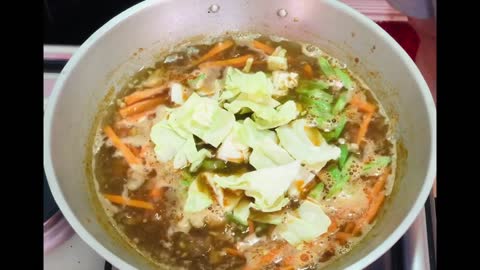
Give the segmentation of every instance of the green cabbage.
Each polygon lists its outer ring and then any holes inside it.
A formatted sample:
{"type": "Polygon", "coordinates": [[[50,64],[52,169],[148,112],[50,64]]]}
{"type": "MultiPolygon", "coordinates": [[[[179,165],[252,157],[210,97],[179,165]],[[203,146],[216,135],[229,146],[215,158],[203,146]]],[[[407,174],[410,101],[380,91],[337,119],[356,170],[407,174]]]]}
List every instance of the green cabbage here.
{"type": "Polygon", "coordinates": [[[186,134],[194,134],[205,142],[217,148],[230,132],[235,122],[235,118],[233,114],[223,109],[219,106],[217,101],[206,97],[200,97],[194,92],[185,103],[184,105],[172,111],[168,120],[168,124],[178,133],[186,138],[186,134]]]}
{"type": "Polygon", "coordinates": [[[213,202],[210,193],[204,183],[200,183],[196,178],[190,185],[188,191],[187,198],[186,202],[184,206],[184,211],[188,213],[198,212],[203,210],[209,207],[213,202]]]}
{"type": "Polygon", "coordinates": [[[324,212],[320,206],[307,200],[303,202],[301,206],[296,210],[294,214],[288,214],[285,222],[278,225],[275,231],[290,244],[296,246],[305,242],[309,242],[315,239],[324,233],[327,232],[331,222],[328,216],[324,212]]]}
{"type": "Polygon", "coordinates": [[[183,146],[187,139],[181,136],[177,133],[168,125],[166,120],[162,120],[156,124],[151,128],[150,137],[155,145],[154,151],[155,151],[157,159],[162,162],[166,162],[173,159],[183,146]]]}
{"type": "Polygon", "coordinates": [[[263,212],[273,212],[279,210],[288,203],[288,199],[284,196],[291,184],[299,173],[301,168],[300,162],[295,161],[288,164],[270,168],[266,168],[246,173],[240,176],[214,176],[213,181],[222,188],[237,189],[244,190],[246,195],[254,198],[255,200],[252,207],[263,212]]]}
{"type": "Polygon", "coordinates": [[[241,143],[250,147],[253,149],[248,162],[257,169],[279,166],[292,162],[294,159],[289,155],[287,151],[277,144],[275,132],[268,130],[260,130],[256,124],[249,118],[246,118],[238,129],[237,138],[241,143]]]}
{"type": "Polygon", "coordinates": [[[248,218],[250,214],[250,211],[251,203],[248,199],[244,198],[237,205],[233,210],[233,218],[239,223],[243,225],[248,225],[248,218]]]}
{"type": "Polygon", "coordinates": [[[375,158],[371,161],[367,163],[363,166],[363,170],[362,175],[364,175],[371,176],[380,174],[382,169],[383,169],[389,165],[391,161],[391,157],[387,156],[375,156],[375,158]]]}
{"type": "Polygon", "coordinates": [[[275,113],[265,114],[271,117],[264,118],[259,115],[264,115],[256,112],[253,117],[254,117],[255,122],[260,129],[269,129],[284,125],[295,119],[299,115],[294,101],[289,100],[275,109],[275,113]]]}
{"type": "Polygon", "coordinates": [[[302,119],[298,119],[287,125],[277,128],[276,131],[280,141],[280,145],[293,157],[297,160],[299,160],[309,168],[319,170],[330,160],[335,160],[339,158],[340,154],[340,149],[336,146],[327,144],[318,132],[319,139],[317,140],[321,142],[319,146],[315,146],[310,140],[305,131],[306,124],[306,120],[302,119]]]}
{"type": "Polygon", "coordinates": [[[257,72],[252,74],[244,73],[238,69],[229,67],[231,68],[227,68],[225,78],[225,90],[222,94],[221,99],[225,100],[233,98],[242,93],[246,94],[250,100],[261,100],[270,98],[273,92],[273,87],[272,83],[269,79],[264,72],[257,72]]]}

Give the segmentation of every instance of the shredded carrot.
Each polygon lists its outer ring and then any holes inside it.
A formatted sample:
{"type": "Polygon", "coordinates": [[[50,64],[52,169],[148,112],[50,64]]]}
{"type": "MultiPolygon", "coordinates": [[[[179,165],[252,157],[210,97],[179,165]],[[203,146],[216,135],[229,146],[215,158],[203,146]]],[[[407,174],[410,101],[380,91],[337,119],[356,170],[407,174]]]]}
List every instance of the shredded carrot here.
{"type": "Polygon", "coordinates": [[[150,110],[139,113],[126,117],[125,120],[127,120],[129,122],[136,122],[140,120],[141,118],[146,117],[147,117],[156,113],[156,111],[157,110],[153,109],[151,110],[150,110]]]}
{"type": "Polygon", "coordinates": [[[127,146],[130,150],[134,156],[138,157],[140,153],[140,149],[136,147],[132,146],[127,146]]]}
{"type": "Polygon", "coordinates": [[[140,154],[141,157],[145,156],[148,152],[150,149],[151,151],[151,146],[148,142],[147,144],[142,145],[141,149],[140,154]]]}
{"type": "Polygon", "coordinates": [[[137,200],[128,199],[123,197],[119,195],[104,194],[104,197],[113,203],[125,205],[140,208],[148,209],[153,210],[154,208],[152,204],[148,202],[137,200]]]}
{"type": "Polygon", "coordinates": [[[336,230],[337,230],[338,227],[336,222],[335,219],[331,218],[330,217],[331,223],[328,229],[328,232],[332,232],[336,230]]]}
{"type": "Polygon", "coordinates": [[[369,125],[372,119],[373,113],[368,113],[363,116],[363,120],[358,131],[356,142],[357,145],[361,145],[360,144],[363,140],[368,130],[369,125]]]}
{"type": "Polygon", "coordinates": [[[361,110],[366,112],[371,113],[375,112],[376,108],[375,105],[372,104],[362,100],[358,94],[356,95],[354,95],[350,101],[350,103],[351,105],[356,107],[361,110]]]}
{"type": "Polygon", "coordinates": [[[357,235],[368,222],[368,224],[372,223],[378,212],[385,198],[385,192],[381,191],[375,197],[371,196],[373,197],[371,202],[370,203],[369,207],[365,213],[356,223],[354,228],[352,232],[353,235],[357,235]]]}
{"type": "Polygon", "coordinates": [[[355,226],[355,223],[353,222],[348,222],[345,227],[344,230],[344,232],[348,233],[352,233],[353,230],[355,226]]]}
{"type": "Polygon", "coordinates": [[[350,233],[342,232],[338,232],[335,234],[335,238],[341,242],[342,243],[346,242],[347,241],[351,238],[352,235],[350,233]]]}
{"type": "Polygon", "coordinates": [[[249,220],[248,221],[249,234],[251,235],[255,234],[255,226],[253,221],[249,220]]]}
{"type": "Polygon", "coordinates": [[[377,181],[374,185],[370,194],[370,197],[376,197],[377,195],[385,185],[387,178],[391,169],[388,168],[384,170],[383,174],[379,177],[377,181]]]}
{"type": "Polygon", "coordinates": [[[126,105],[130,105],[143,100],[162,94],[168,89],[168,85],[163,85],[158,87],[135,92],[129,95],[124,98],[126,105]]]}
{"type": "Polygon", "coordinates": [[[366,217],[365,215],[366,220],[369,224],[372,223],[378,212],[385,198],[385,194],[382,190],[382,192],[380,192],[372,202],[369,208],[366,213],[366,217]]]}
{"type": "Polygon", "coordinates": [[[360,218],[356,223],[353,230],[352,231],[352,235],[358,236],[361,231],[362,231],[363,227],[365,224],[366,223],[364,218],[360,218]]]}
{"type": "Polygon", "coordinates": [[[243,257],[243,254],[236,249],[232,248],[226,248],[224,249],[227,254],[234,256],[243,257]]]}
{"type": "Polygon", "coordinates": [[[304,68],[304,72],[306,76],[306,77],[310,79],[313,78],[313,70],[310,64],[309,65],[308,63],[304,65],[303,70],[304,68]]]}
{"type": "Polygon", "coordinates": [[[157,97],[155,98],[149,99],[138,102],[126,107],[120,109],[119,112],[120,114],[123,118],[136,114],[149,110],[153,109],[165,101],[165,97],[157,97]]]}
{"type": "Polygon", "coordinates": [[[240,67],[244,66],[248,59],[253,57],[253,56],[249,54],[247,55],[246,55],[234,58],[223,60],[207,62],[204,63],[199,65],[200,68],[213,67],[222,67],[229,66],[240,67]]]}
{"type": "Polygon", "coordinates": [[[292,255],[290,255],[286,257],[283,260],[283,265],[288,266],[286,267],[293,265],[294,261],[294,256],[292,255]]]}
{"type": "Polygon", "coordinates": [[[127,145],[125,145],[115,133],[113,129],[109,126],[104,126],[104,131],[107,136],[112,142],[115,147],[121,151],[126,160],[130,165],[135,164],[140,164],[140,159],[135,156],[127,145]]]}
{"type": "Polygon", "coordinates": [[[193,61],[192,65],[195,66],[209,59],[222,52],[226,50],[234,45],[234,42],[231,40],[225,40],[227,41],[220,42],[215,45],[212,49],[195,61],[193,61]]]}
{"type": "Polygon", "coordinates": [[[269,55],[271,55],[274,51],[275,49],[272,47],[266,44],[256,40],[254,40],[253,43],[253,47],[260,50],[269,55]]]}
{"type": "Polygon", "coordinates": [[[158,187],[160,188],[154,187],[150,192],[150,196],[154,201],[158,201],[163,195],[164,191],[163,187],[158,187]]]}

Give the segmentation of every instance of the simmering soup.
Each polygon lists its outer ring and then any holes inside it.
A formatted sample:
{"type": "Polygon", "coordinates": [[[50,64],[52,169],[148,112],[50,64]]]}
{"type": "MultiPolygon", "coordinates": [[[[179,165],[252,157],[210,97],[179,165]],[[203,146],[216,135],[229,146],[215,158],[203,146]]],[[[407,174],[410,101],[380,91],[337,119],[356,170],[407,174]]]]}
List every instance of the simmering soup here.
{"type": "Polygon", "coordinates": [[[102,120],[95,138],[93,172],[96,189],[104,210],[119,233],[137,250],[152,261],[180,269],[318,269],[346,253],[368,233],[393,185],[396,156],[390,123],[381,105],[367,86],[341,62],[314,45],[259,35],[223,36],[207,42],[180,46],[152,67],[145,67],[136,74],[114,100],[107,111],[102,113],[102,120]]]}

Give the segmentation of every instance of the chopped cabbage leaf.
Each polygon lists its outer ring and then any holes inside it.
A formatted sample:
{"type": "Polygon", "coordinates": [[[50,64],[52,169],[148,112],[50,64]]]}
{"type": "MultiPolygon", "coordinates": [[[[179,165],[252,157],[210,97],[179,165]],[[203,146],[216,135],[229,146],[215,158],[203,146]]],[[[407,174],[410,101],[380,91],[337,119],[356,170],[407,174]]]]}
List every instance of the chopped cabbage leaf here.
{"type": "Polygon", "coordinates": [[[267,115],[271,116],[266,118],[259,116],[263,114],[257,113],[254,114],[254,118],[255,122],[260,129],[269,129],[284,125],[295,119],[299,113],[296,106],[295,101],[289,100],[275,109],[275,113],[267,114],[267,115]]]}
{"type": "Polygon", "coordinates": [[[209,151],[205,149],[197,150],[194,140],[193,135],[192,134],[186,141],[182,147],[175,156],[173,162],[173,166],[177,169],[186,167],[189,161],[191,164],[190,171],[196,171],[201,164],[205,158],[209,158],[213,156],[209,151]]]}
{"type": "Polygon", "coordinates": [[[276,225],[281,224],[286,217],[286,215],[285,211],[281,211],[272,213],[267,213],[257,212],[251,213],[250,218],[254,221],[261,223],[271,224],[276,225]]]}
{"type": "Polygon", "coordinates": [[[259,117],[266,119],[272,119],[277,112],[274,108],[281,104],[271,97],[267,99],[261,100],[256,100],[248,99],[250,98],[242,93],[240,96],[230,103],[225,103],[224,106],[228,111],[235,114],[241,111],[241,109],[246,108],[255,113],[259,117]]]}
{"type": "Polygon", "coordinates": [[[288,153],[288,152],[272,140],[269,138],[265,138],[264,140],[259,142],[252,152],[249,158],[249,163],[258,170],[258,169],[274,167],[292,162],[294,160],[288,153]]]}
{"type": "Polygon", "coordinates": [[[230,176],[224,177],[216,175],[213,179],[215,183],[224,188],[244,190],[246,195],[254,198],[255,201],[252,207],[263,212],[273,212],[279,210],[288,203],[288,199],[284,196],[291,184],[299,173],[301,166],[299,161],[294,161],[285,165],[270,168],[266,168],[246,173],[240,176],[230,176]]]}
{"type": "Polygon", "coordinates": [[[150,138],[154,142],[155,146],[154,150],[156,155],[157,159],[162,162],[166,162],[173,159],[182,148],[186,141],[186,139],[174,131],[168,124],[166,120],[162,120],[151,127],[150,138]]]}
{"type": "Polygon", "coordinates": [[[239,137],[239,130],[244,126],[238,122],[235,122],[234,126],[231,132],[222,143],[219,148],[216,155],[217,158],[223,160],[237,163],[241,163],[247,160],[249,155],[249,149],[248,145],[244,144],[239,137]]]}
{"type": "Polygon", "coordinates": [[[221,96],[221,99],[224,100],[230,99],[236,97],[238,94],[243,93],[247,95],[249,99],[253,100],[257,99],[260,100],[267,99],[271,97],[273,91],[273,87],[272,83],[269,79],[264,72],[258,72],[251,74],[242,72],[238,69],[229,67],[226,71],[224,91],[221,96]]]}
{"type": "Polygon", "coordinates": [[[276,232],[289,243],[296,246],[305,242],[311,241],[328,231],[331,221],[319,205],[307,200],[292,214],[287,214],[286,222],[277,226],[276,232]]]}
{"type": "Polygon", "coordinates": [[[172,111],[168,120],[169,125],[178,133],[185,138],[189,134],[194,134],[205,142],[217,148],[230,132],[235,122],[235,118],[233,114],[221,108],[216,100],[206,97],[201,97],[194,92],[185,103],[184,105],[172,111]]]}
{"type": "Polygon", "coordinates": [[[287,151],[277,144],[277,138],[274,131],[266,130],[260,130],[256,124],[249,118],[246,118],[238,129],[237,136],[239,141],[253,149],[249,157],[249,163],[257,169],[274,167],[292,162],[294,159],[289,155],[287,151]]]}
{"type": "Polygon", "coordinates": [[[188,213],[192,213],[201,211],[209,207],[213,202],[207,187],[197,179],[190,184],[187,195],[187,199],[184,207],[184,211],[188,213]]]}
{"type": "Polygon", "coordinates": [[[274,131],[266,130],[260,130],[256,124],[250,118],[246,118],[240,126],[236,135],[239,141],[240,142],[252,148],[256,148],[258,144],[266,138],[268,138],[275,142],[277,141],[277,137],[274,131]]]}
{"type": "MultiPolygon", "coordinates": [[[[340,155],[340,150],[337,146],[329,145],[322,137],[317,139],[321,142],[319,146],[314,145],[308,136],[305,129],[306,125],[306,120],[302,119],[298,119],[287,125],[282,126],[276,129],[276,131],[280,141],[280,145],[297,160],[299,160],[310,169],[315,170],[319,170],[330,160],[338,159],[340,155]]],[[[317,136],[322,136],[318,131],[317,136]]]]}
{"type": "Polygon", "coordinates": [[[237,205],[234,209],[233,212],[233,218],[239,223],[243,225],[248,225],[248,218],[250,214],[250,211],[251,203],[248,199],[244,198],[237,205]]]}
{"type": "Polygon", "coordinates": [[[272,71],[277,70],[287,70],[288,68],[288,62],[286,57],[286,53],[287,51],[279,46],[274,51],[271,55],[267,57],[267,68],[272,71]]]}

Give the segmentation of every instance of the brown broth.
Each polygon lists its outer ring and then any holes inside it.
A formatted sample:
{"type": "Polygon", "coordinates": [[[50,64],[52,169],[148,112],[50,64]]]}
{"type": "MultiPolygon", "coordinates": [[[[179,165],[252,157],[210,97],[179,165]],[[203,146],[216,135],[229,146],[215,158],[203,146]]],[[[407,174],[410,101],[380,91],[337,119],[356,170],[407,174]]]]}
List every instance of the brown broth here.
{"type": "MultiPolygon", "coordinates": [[[[189,269],[241,269],[247,260],[254,262],[260,260],[260,255],[285,242],[278,240],[269,240],[274,225],[255,223],[257,237],[266,237],[267,241],[260,242],[241,256],[232,255],[228,250],[237,249],[235,244],[244,240],[249,235],[247,226],[237,224],[228,216],[223,216],[221,222],[207,224],[202,227],[191,229],[188,233],[179,231],[172,232],[172,227],[182,219],[183,214],[179,210],[187,191],[190,177],[194,177],[204,172],[213,172],[227,175],[244,173],[255,169],[247,163],[241,164],[210,159],[209,161],[219,163],[213,168],[202,168],[192,175],[173,171],[171,165],[161,164],[149,173],[140,188],[126,191],[130,198],[151,202],[154,207],[153,210],[117,205],[120,209],[113,217],[113,221],[123,234],[130,240],[132,244],[144,254],[158,261],[177,267],[183,267],[189,269]],[[165,179],[169,186],[162,187],[162,199],[158,201],[149,196],[156,179],[165,179]]],[[[312,269],[326,264],[333,258],[350,250],[351,246],[365,235],[366,230],[357,237],[343,243],[336,240],[333,234],[323,235],[314,244],[297,251],[289,247],[283,248],[278,261],[265,263],[262,269],[272,269],[285,263],[288,254],[298,254],[293,260],[295,269],[312,269]],[[335,252],[341,248],[345,251],[335,252]]],[[[114,157],[115,148],[105,143],[94,156],[95,178],[99,185],[98,193],[119,195],[125,192],[125,185],[128,179],[129,164],[120,156],[114,157]]],[[[142,84],[155,72],[161,73],[157,85],[161,84],[180,77],[190,63],[211,49],[213,45],[194,45],[192,51],[199,51],[195,54],[190,54],[185,51],[172,53],[174,61],[165,64],[163,60],[156,63],[154,67],[141,70],[136,74],[118,95],[118,100],[136,91],[143,90],[142,84]]],[[[258,40],[273,47],[280,46],[288,51],[287,55],[290,59],[288,71],[298,73],[301,80],[305,79],[304,65],[308,63],[313,68],[315,79],[322,78],[316,59],[302,54],[301,44],[289,41],[275,42],[263,35],[258,40]]],[[[393,144],[387,137],[390,126],[386,117],[377,111],[374,115],[365,138],[372,142],[376,154],[395,156],[393,144]]],[[[122,119],[117,112],[122,105],[118,101],[110,109],[101,125],[111,125],[119,137],[123,138],[142,131],[142,127],[133,129],[116,124],[122,119]]],[[[235,46],[211,59],[217,60],[227,59],[253,53],[257,59],[263,60],[266,56],[246,46],[235,46]]],[[[348,142],[352,142],[356,136],[359,128],[359,122],[348,122],[341,136],[348,142]]],[[[336,221],[340,230],[345,229],[350,220],[347,215],[336,209],[333,213],[338,214],[336,221]]],[[[372,177],[356,179],[355,184],[362,187],[373,185],[378,178],[372,177]]],[[[287,95],[278,99],[281,103],[289,100],[300,101],[299,93],[291,89],[287,95]]],[[[366,89],[357,89],[366,96],[368,102],[380,106],[370,91],[366,89]]],[[[266,71],[266,63],[252,65],[251,72],[266,71]]],[[[356,156],[361,159],[364,145],[360,145],[356,156]]],[[[340,91],[328,91],[336,100],[340,91]]],[[[337,161],[331,161],[324,168],[337,165],[337,161]]],[[[236,115],[237,121],[250,115],[236,115]]],[[[294,201],[288,206],[295,208],[299,203],[294,201]]],[[[132,147],[135,153],[143,150],[139,147],[132,147]]],[[[316,177],[315,182],[325,181],[320,177],[316,177]]],[[[173,107],[170,102],[162,105],[173,107]]],[[[200,143],[197,147],[209,147],[200,143]]],[[[338,145],[336,140],[331,143],[338,145]]],[[[327,190],[332,186],[326,185],[327,190]]]]}

